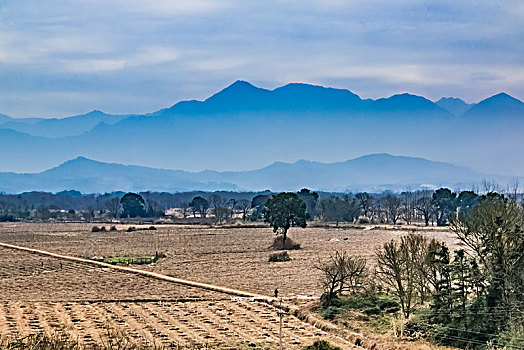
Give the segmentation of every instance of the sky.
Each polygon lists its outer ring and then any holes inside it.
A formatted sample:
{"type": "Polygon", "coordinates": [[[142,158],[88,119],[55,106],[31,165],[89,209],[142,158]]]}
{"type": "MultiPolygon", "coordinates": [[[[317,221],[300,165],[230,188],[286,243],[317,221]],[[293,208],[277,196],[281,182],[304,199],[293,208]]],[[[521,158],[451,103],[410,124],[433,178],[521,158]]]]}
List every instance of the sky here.
{"type": "Polygon", "coordinates": [[[502,90],[524,101],[524,2],[517,0],[498,1],[416,0],[322,0],[271,1],[197,0],[0,0],[0,113],[16,117],[60,117],[85,113],[94,109],[117,114],[153,112],[182,100],[204,99],[238,79],[247,80],[257,86],[271,89],[292,82],[302,82],[349,89],[364,98],[386,97],[401,92],[410,92],[435,100],[445,96],[461,97],[468,102],[477,102],[502,90]]]}

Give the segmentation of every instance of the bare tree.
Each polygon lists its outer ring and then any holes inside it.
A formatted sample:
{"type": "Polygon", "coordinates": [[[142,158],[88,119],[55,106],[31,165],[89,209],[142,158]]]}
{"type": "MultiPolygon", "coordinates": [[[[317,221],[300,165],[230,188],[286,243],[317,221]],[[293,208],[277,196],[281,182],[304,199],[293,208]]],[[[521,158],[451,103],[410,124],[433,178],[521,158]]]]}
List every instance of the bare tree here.
{"type": "Polygon", "coordinates": [[[251,210],[251,201],[250,201],[246,199],[242,199],[237,202],[236,206],[241,210],[242,214],[242,220],[246,221],[250,208],[251,210]]]}
{"type": "Polygon", "coordinates": [[[111,216],[115,218],[119,215],[121,208],[120,198],[116,197],[114,197],[104,202],[105,206],[105,207],[111,215],[111,216]]]}
{"type": "Polygon", "coordinates": [[[401,199],[396,196],[389,194],[384,197],[384,205],[386,213],[387,219],[390,220],[395,226],[397,223],[398,219],[400,219],[402,213],[401,206],[401,199]]]}
{"type": "Polygon", "coordinates": [[[519,180],[518,178],[512,178],[509,183],[508,186],[508,194],[511,199],[516,202],[517,201],[520,187],[519,180]]]}
{"type": "Polygon", "coordinates": [[[406,223],[406,224],[410,225],[413,220],[415,216],[415,194],[411,191],[409,190],[401,193],[402,207],[402,217],[406,223]]]}
{"type": "Polygon", "coordinates": [[[429,226],[429,222],[433,214],[434,210],[433,202],[431,197],[432,196],[428,195],[420,198],[416,201],[415,206],[416,210],[417,210],[422,214],[425,225],[425,226],[429,226]]]}
{"type": "Polygon", "coordinates": [[[190,207],[189,203],[184,201],[180,205],[181,212],[184,219],[186,219],[190,212],[190,207]]]}
{"type": "Polygon", "coordinates": [[[322,272],[322,285],[325,291],[324,296],[328,302],[344,293],[346,291],[354,294],[359,292],[365,290],[365,284],[367,273],[366,260],[359,258],[350,257],[346,252],[337,252],[335,254],[330,256],[330,260],[326,263],[319,263],[316,268],[322,272]]]}
{"type": "Polygon", "coordinates": [[[363,211],[364,216],[369,217],[371,213],[372,202],[372,196],[365,192],[361,193],[356,193],[355,197],[358,201],[363,211]]]}
{"type": "Polygon", "coordinates": [[[497,192],[499,187],[498,183],[496,181],[488,179],[483,179],[481,185],[485,193],[488,193],[497,192]]]}
{"type": "Polygon", "coordinates": [[[428,242],[426,238],[420,235],[411,234],[401,238],[400,244],[392,240],[392,241],[384,244],[383,248],[377,251],[378,266],[377,267],[377,275],[385,285],[393,289],[400,300],[402,311],[405,317],[409,318],[415,298],[419,291],[423,291],[427,289],[427,278],[421,279],[422,271],[421,267],[425,262],[428,249],[428,242]]]}

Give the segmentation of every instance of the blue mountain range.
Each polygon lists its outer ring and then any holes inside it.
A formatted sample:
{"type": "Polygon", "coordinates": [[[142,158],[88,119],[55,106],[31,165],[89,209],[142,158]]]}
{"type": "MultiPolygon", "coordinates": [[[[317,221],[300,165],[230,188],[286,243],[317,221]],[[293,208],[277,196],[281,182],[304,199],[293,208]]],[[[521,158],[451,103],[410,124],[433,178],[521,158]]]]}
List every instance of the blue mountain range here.
{"type": "Polygon", "coordinates": [[[79,157],[43,172],[30,174],[0,173],[0,192],[17,193],[36,190],[41,191],[57,192],[74,189],[86,193],[102,193],[116,191],[162,191],[169,192],[199,190],[259,191],[263,190],[282,191],[295,191],[305,188],[328,191],[359,191],[378,192],[386,190],[402,191],[408,188],[412,190],[439,188],[445,186],[455,189],[470,189],[484,179],[503,183],[510,180],[509,176],[488,175],[460,166],[413,157],[397,156],[386,154],[372,154],[341,162],[324,163],[301,160],[293,163],[276,162],[268,166],[256,170],[232,172],[205,171],[195,172],[161,169],[101,162],[79,157]]]}
{"type": "Polygon", "coordinates": [[[258,169],[277,161],[291,163],[299,159],[314,159],[328,162],[373,153],[405,154],[459,164],[487,173],[517,175],[524,174],[524,157],[518,156],[524,148],[524,103],[504,93],[498,94],[472,105],[457,99],[442,99],[435,103],[421,96],[403,93],[375,100],[362,98],[348,90],[293,83],[271,90],[256,87],[246,81],[238,81],[202,101],[181,101],[170,107],[143,115],[111,115],[98,111],[67,118],[44,119],[40,118],[18,119],[0,115],[0,171],[40,172],[81,155],[91,159],[112,163],[138,164],[152,168],[181,169],[195,172],[205,169],[230,170],[258,169]]]}

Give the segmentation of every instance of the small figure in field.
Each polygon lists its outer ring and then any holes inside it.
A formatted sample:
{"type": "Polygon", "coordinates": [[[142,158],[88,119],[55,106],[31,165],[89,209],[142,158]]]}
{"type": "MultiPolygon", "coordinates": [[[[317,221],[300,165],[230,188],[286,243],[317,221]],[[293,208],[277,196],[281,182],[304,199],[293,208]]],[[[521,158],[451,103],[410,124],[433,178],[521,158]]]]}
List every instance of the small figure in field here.
{"type": "Polygon", "coordinates": [[[45,262],[41,261],[41,267],[44,268],[44,263],[45,262]]]}
{"type": "Polygon", "coordinates": [[[61,261],[60,263],[60,269],[64,268],[63,267],[63,265],[61,261]]]}
{"type": "Polygon", "coordinates": [[[275,288],[274,294],[275,298],[278,298],[278,294],[279,292],[277,288],[275,288]]]}

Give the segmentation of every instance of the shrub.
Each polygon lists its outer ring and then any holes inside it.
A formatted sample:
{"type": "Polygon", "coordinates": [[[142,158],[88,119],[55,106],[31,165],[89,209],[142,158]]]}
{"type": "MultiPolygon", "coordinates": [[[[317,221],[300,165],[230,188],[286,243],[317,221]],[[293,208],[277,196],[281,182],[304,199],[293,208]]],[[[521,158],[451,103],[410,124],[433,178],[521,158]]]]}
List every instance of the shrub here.
{"type": "Polygon", "coordinates": [[[157,230],[155,226],[151,226],[150,225],[149,230],[157,230]]]}
{"type": "Polygon", "coordinates": [[[302,349],[307,350],[342,350],[341,348],[330,344],[330,343],[324,340],[317,340],[311,345],[307,346],[302,349]]]}
{"type": "Polygon", "coordinates": [[[93,226],[91,232],[99,232],[101,231],[100,227],[96,226],[93,226]]]}
{"type": "Polygon", "coordinates": [[[372,307],[367,307],[362,310],[365,314],[369,316],[370,315],[377,315],[381,314],[381,309],[377,306],[370,306],[372,307]]]}
{"type": "Polygon", "coordinates": [[[101,226],[100,229],[101,232],[106,232],[107,231],[105,226],[101,226]]]}
{"type": "Polygon", "coordinates": [[[114,226],[110,226],[110,231],[117,231],[117,230],[116,226],[112,225],[114,226]]]}
{"type": "Polygon", "coordinates": [[[269,262],[283,262],[290,261],[291,259],[286,251],[281,253],[274,253],[269,256],[269,262]]]}
{"type": "Polygon", "coordinates": [[[320,312],[321,317],[324,319],[328,320],[332,320],[339,314],[341,310],[340,307],[336,306],[330,306],[320,312]]]}
{"type": "Polygon", "coordinates": [[[132,226],[130,226],[129,228],[128,226],[127,232],[133,232],[137,230],[136,227],[132,226]]]}
{"type": "Polygon", "coordinates": [[[284,236],[280,235],[276,237],[275,238],[271,247],[274,250],[299,250],[300,248],[300,244],[298,243],[293,242],[291,238],[286,238],[285,243],[284,242],[283,237],[284,236]]]}

